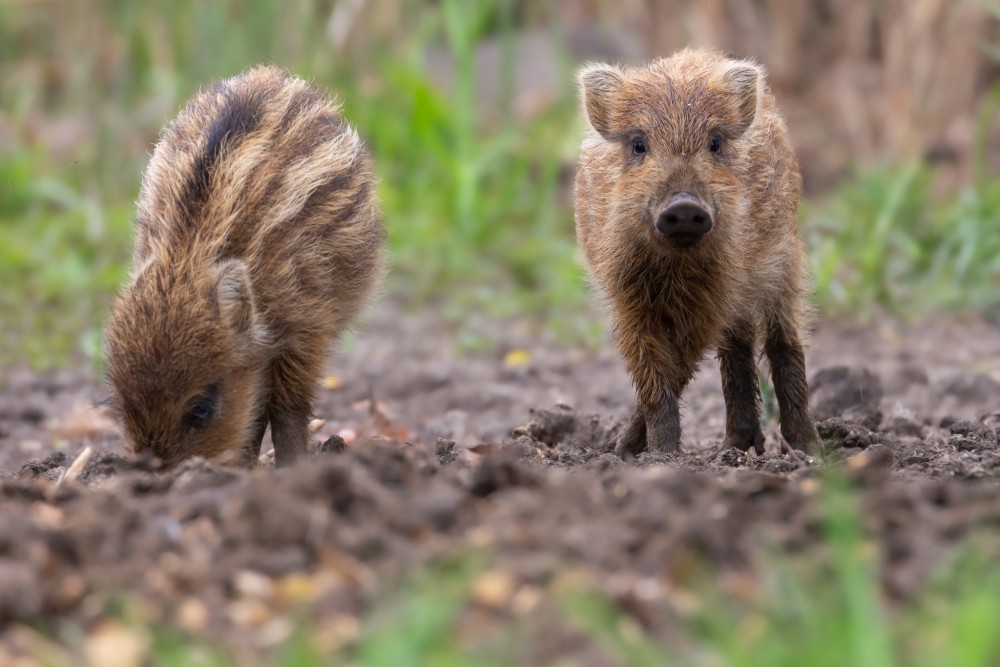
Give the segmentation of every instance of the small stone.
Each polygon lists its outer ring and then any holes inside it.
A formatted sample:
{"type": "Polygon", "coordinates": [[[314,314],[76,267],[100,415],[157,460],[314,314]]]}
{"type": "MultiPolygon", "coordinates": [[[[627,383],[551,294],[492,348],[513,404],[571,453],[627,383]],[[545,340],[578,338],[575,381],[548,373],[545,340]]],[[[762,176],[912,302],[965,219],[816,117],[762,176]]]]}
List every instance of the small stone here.
{"type": "Polygon", "coordinates": [[[227,608],[227,614],[231,622],[238,626],[259,627],[271,618],[271,613],[267,606],[258,600],[248,598],[244,598],[230,604],[227,608]]]}
{"type": "Polygon", "coordinates": [[[202,633],[206,629],[208,618],[208,612],[204,604],[198,598],[188,597],[181,602],[176,611],[176,617],[178,625],[184,630],[191,633],[202,633]]]}
{"type": "Polygon", "coordinates": [[[739,467],[747,464],[748,458],[746,453],[734,447],[729,447],[720,453],[717,458],[718,464],[728,467],[739,467]]]}
{"type": "Polygon", "coordinates": [[[103,622],[87,640],[84,647],[84,653],[87,663],[91,667],[138,667],[144,663],[148,655],[149,647],[149,641],[147,637],[139,632],[116,622],[103,622]]]}
{"type": "Polygon", "coordinates": [[[281,617],[277,617],[271,619],[262,625],[255,633],[255,639],[257,646],[264,647],[270,647],[275,646],[284,642],[291,636],[293,629],[292,623],[287,618],[281,617]]]}
{"type": "Polygon", "coordinates": [[[820,490],[821,486],[820,482],[816,479],[811,477],[802,480],[800,484],[800,488],[803,494],[808,495],[814,495],[820,490]]]}
{"type": "Polygon", "coordinates": [[[476,578],[472,584],[472,596],[475,601],[486,606],[496,608],[504,608],[509,602],[514,592],[515,582],[514,577],[508,572],[501,570],[490,570],[476,578]]]}
{"type": "Polygon", "coordinates": [[[263,599],[268,598],[274,593],[274,585],[271,579],[264,575],[250,570],[241,570],[234,575],[233,584],[234,588],[241,596],[263,599]]]}
{"type": "Polygon", "coordinates": [[[344,438],[340,434],[331,435],[331,436],[317,446],[315,450],[317,454],[341,454],[346,450],[347,446],[344,438]]]}
{"type": "Polygon", "coordinates": [[[456,450],[456,442],[442,437],[438,437],[435,444],[435,454],[440,465],[447,465],[454,462],[458,457],[458,453],[456,450]]]}

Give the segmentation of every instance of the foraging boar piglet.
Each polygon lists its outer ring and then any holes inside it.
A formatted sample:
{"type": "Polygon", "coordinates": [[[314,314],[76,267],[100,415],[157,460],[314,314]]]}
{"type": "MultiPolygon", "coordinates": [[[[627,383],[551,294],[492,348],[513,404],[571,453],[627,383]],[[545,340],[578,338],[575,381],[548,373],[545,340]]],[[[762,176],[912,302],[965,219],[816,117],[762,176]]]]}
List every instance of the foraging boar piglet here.
{"type": "Polygon", "coordinates": [[[340,116],[338,106],[325,95],[275,67],[260,67],[212,85],[192,99],[162,134],[145,173],[138,200],[130,282],[114,306],[106,330],[107,375],[126,440],[134,451],[151,453],[170,466],[193,454],[244,466],[256,463],[265,430],[270,423],[277,465],[287,465],[306,450],[312,399],[329,346],[365,303],[382,275],[385,230],[376,198],[371,161],[355,130],[340,116]]]}
{"type": "Polygon", "coordinates": [[[576,233],[593,281],[603,293],[613,319],[615,338],[638,393],[634,410],[617,443],[618,454],[635,455],[645,450],[678,451],[680,444],[679,398],[708,348],[718,349],[726,408],[725,445],[762,453],[764,440],[760,424],[760,396],[756,372],[756,344],[759,336],[770,363],[783,436],[792,447],[803,450],[819,441],[808,411],[802,337],[807,315],[808,261],[797,231],[796,209],[802,184],[789,137],[759,65],[708,51],[687,50],[640,67],[586,66],[579,75],[584,108],[591,128],[583,142],[575,188],[576,233]]]}

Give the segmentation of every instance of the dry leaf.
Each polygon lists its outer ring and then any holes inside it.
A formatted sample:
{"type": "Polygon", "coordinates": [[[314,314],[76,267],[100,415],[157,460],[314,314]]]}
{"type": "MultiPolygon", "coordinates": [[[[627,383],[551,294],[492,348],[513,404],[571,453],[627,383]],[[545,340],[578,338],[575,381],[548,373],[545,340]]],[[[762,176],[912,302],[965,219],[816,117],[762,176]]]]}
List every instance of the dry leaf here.
{"type": "Polygon", "coordinates": [[[368,398],[354,403],[351,407],[355,410],[368,412],[377,431],[390,426],[393,422],[394,416],[387,404],[377,400],[375,395],[374,390],[370,390],[368,398]]]}
{"type": "Polygon", "coordinates": [[[341,389],[344,385],[343,379],[335,375],[331,375],[323,378],[321,382],[322,389],[333,390],[341,389]]]}
{"type": "Polygon", "coordinates": [[[188,597],[177,607],[176,616],[178,625],[187,632],[196,633],[200,633],[204,631],[207,625],[208,617],[208,611],[204,604],[199,599],[192,597],[188,597]]]}
{"type": "Polygon", "coordinates": [[[500,570],[490,570],[477,577],[472,584],[472,598],[477,602],[486,606],[497,608],[505,607],[513,596],[516,582],[513,576],[508,572],[500,570]]]}
{"type": "Polygon", "coordinates": [[[503,359],[504,366],[509,369],[523,367],[531,362],[532,356],[530,352],[523,349],[516,348],[507,352],[503,359]]]}
{"type": "Polygon", "coordinates": [[[400,425],[390,425],[380,430],[379,435],[388,440],[402,443],[410,440],[412,435],[411,431],[408,427],[400,425]]]}
{"type": "Polygon", "coordinates": [[[251,598],[242,598],[230,604],[227,608],[227,615],[234,624],[241,626],[246,626],[259,627],[269,620],[272,616],[271,612],[265,604],[259,600],[251,598]]]}
{"type": "Polygon", "coordinates": [[[367,565],[348,554],[333,548],[327,548],[322,551],[320,559],[322,570],[327,570],[344,580],[355,583],[365,590],[373,590],[376,582],[375,574],[367,565]]]}
{"type": "Polygon", "coordinates": [[[246,597],[263,598],[270,598],[274,590],[274,585],[270,578],[257,572],[250,570],[241,570],[234,575],[233,583],[234,589],[241,595],[246,597]]]}
{"type": "Polygon", "coordinates": [[[820,488],[820,484],[819,481],[813,478],[805,478],[800,484],[800,488],[803,494],[808,495],[812,495],[818,492],[820,488]]]}
{"type": "Polygon", "coordinates": [[[255,637],[256,644],[262,647],[275,646],[286,641],[293,631],[293,625],[287,618],[281,617],[275,617],[266,622],[265,624],[256,630],[255,637]]]}
{"type": "Polygon", "coordinates": [[[496,443],[481,443],[467,447],[467,451],[483,456],[496,454],[500,452],[501,448],[500,444],[496,443]]]}
{"type": "Polygon", "coordinates": [[[389,427],[393,422],[393,414],[385,403],[378,401],[372,401],[370,406],[373,406],[370,413],[374,424],[377,429],[381,429],[389,427]]]}
{"type": "Polygon", "coordinates": [[[870,462],[870,458],[865,452],[849,456],[846,461],[847,467],[853,470],[859,470],[867,467],[870,462]]]}
{"type": "Polygon", "coordinates": [[[342,614],[336,614],[331,618],[319,621],[316,626],[317,628],[313,636],[316,645],[323,653],[330,653],[341,649],[355,642],[360,637],[361,627],[359,621],[353,616],[342,614]]]}
{"type": "Polygon", "coordinates": [[[311,575],[302,573],[292,573],[278,580],[276,584],[278,599],[287,604],[295,604],[314,601],[321,596],[343,585],[345,579],[340,573],[327,569],[311,575]]]}
{"type": "Polygon", "coordinates": [[[138,667],[143,664],[149,649],[149,643],[148,638],[136,631],[116,622],[105,622],[99,626],[87,640],[84,648],[87,664],[93,667],[138,667]]]}
{"type": "Polygon", "coordinates": [[[34,514],[34,518],[40,526],[50,529],[56,530],[63,529],[64,511],[58,507],[41,502],[37,502],[33,504],[34,514]]]}

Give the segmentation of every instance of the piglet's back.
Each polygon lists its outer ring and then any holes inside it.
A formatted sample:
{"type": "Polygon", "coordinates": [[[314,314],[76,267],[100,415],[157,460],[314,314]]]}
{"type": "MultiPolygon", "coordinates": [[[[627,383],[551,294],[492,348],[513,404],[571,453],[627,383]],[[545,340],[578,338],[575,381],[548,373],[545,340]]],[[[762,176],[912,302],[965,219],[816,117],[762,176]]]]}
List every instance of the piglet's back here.
{"type": "Polygon", "coordinates": [[[351,316],[367,295],[373,274],[381,271],[381,250],[385,233],[375,197],[371,163],[356,132],[339,114],[339,107],[326,96],[276,67],[260,67],[215,84],[196,96],[164,131],[151,159],[137,203],[134,275],[151,263],[175,261],[203,265],[230,258],[245,260],[257,300],[272,317],[295,314],[282,305],[312,299],[334,302],[327,314],[351,316]]]}

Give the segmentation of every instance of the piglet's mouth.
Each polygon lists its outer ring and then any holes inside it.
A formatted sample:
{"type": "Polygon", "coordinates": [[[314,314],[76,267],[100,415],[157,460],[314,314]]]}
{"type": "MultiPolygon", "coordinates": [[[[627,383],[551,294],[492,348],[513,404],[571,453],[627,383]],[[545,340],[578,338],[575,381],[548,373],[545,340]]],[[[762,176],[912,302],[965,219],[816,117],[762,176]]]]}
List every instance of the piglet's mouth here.
{"type": "Polygon", "coordinates": [[[680,192],[673,196],[658,214],[654,222],[654,228],[656,233],[672,246],[679,249],[691,248],[699,244],[703,239],[713,228],[714,222],[711,214],[698,198],[687,192],[680,192]]]}

